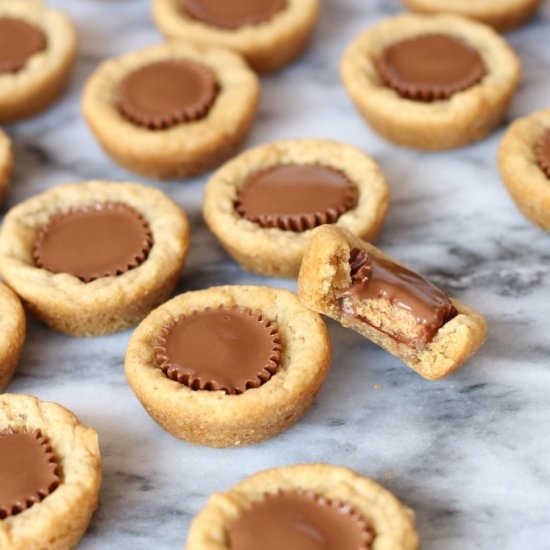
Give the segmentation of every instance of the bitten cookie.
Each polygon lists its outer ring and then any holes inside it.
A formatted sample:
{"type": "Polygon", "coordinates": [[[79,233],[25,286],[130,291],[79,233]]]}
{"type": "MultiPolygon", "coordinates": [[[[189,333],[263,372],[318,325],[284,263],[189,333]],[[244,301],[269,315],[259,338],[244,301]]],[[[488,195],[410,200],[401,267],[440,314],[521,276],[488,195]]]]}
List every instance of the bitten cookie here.
{"type": "Polygon", "coordinates": [[[463,146],[483,138],[501,123],[519,81],[520,69],[518,58],[501,36],[485,25],[451,15],[429,16],[406,14],[388,19],[361,34],[348,48],[342,60],[341,71],[343,82],[356,107],[372,128],[388,140],[401,145],[423,150],[441,150],[463,146]]]}
{"type": "Polygon", "coordinates": [[[319,11],[320,4],[319,0],[247,0],[231,1],[207,0],[153,0],[153,16],[158,27],[168,39],[179,40],[183,39],[208,45],[216,45],[232,49],[245,57],[253,69],[261,73],[272,72],[291,62],[300,55],[305,48],[313,31],[319,11]]]}
{"type": "Polygon", "coordinates": [[[367,240],[373,240],[383,223],[389,203],[389,192],[385,178],[375,161],[355,147],[331,141],[312,139],[303,139],[277,142],[248,150],[226,164],[211,177],[205,190],[204,216],[208,226],[231,256],[245,269],[268,276],[297,277],[310,230],[319,225],[329,223],[342,227],[367,240]]]}
{"type": "Polygon", "coordinates": [[[327,330],[320,316],[301,305],[296,296],[288,291],[270,288],[247,286],[224,286],[183,294],[164,304],[149,315],[134,332],[128,347],[125,364],[128,383],[146,410],[159,425],[174,436],[192,443],[216,447],[227,447],[254,444],[273,437],[292,425],[309,409],[329,369],[331,349],[327,330]]]}
{"type": "Polygon", "coordinates": [[[4,201],[9,188],[9,182],[13,166],[13,158],[11,141],[5,132],[0,129],[0,206],[4,201]]]}
{"type": "Polygon", "coordinates": [[[0,122],[14,121],[31,116],[47,108],[61,95],[67,84],[76,54],[77,40],[75,29],[69,19],[59,11],[50,9],[41,3],[24,0],[1,0],[0,5],[0,77],[0,122]]]}
{"type": "Polygon", "coordinates": [[[105,151],[128,170],[153,178],[168,179],[181,178],[199,174],[213,168],[234,154],[247,136],[258,106],[260,90],[258,79],[239,55],[228,50],[184,43],[161,44],[134,52],[103,62],[86,84],[83,99],[83,110],[86,120],[105,151]]]}
{"type": "Polygon", "coordinates": [[[486,323],[483,317],[468,307],[451,298],[424,278],[396,262],[381,251],[344,230],[324,225],[314,231],[308,244],[299,276],[299,296],[303,304],[340,322],[344,327],[351,328],[397,357],[425,378],[431,380],[443,378],[464,364],[485,341],[486,323]]]}
{"type": "Polygon", "coordinates": [[[43,402],[34,397],[24,395],[4,394],[0,396],[0,503],[0,548],[7,550],[68,550],[76,546],[87,529],[97,505],[101,478],[101,465],[97,434],[93,429],[83,426],[72,413],[57,404],[43,402]]]}
{"type": "Polygon", "coordinates": [[[140,321],[152,310],[168,298],[176,284],[183,266],[189,244],[189,230],[186,216],[182,209],[160,191],[137,184],[96,181],[63,185],[29,199],[10,210],[6,216],[0,234],[0,271],[6,282],[23,300],[28,309],[52,328],[76,336],[106,334],[122,330],[140,321]]]}
{"type": "Polygon", "coordinates": [[[26,328],[26,320],[23,308],[17,296],[5,285],[0,283],[0,390],[6,387],[10,381],[16,369],[23,346],[25,338],[26,328]]]}
{"type": "Polygon", "coordinates": [[[404,5],[414,11],[427,14],[450,13],[474,19],[491,26],[500,31],[508,31],[523,24],[532,18],[540,4],[540,0],[489,0],[475,2],[471,0],[403,0],[404,5]]]}
{"type": "Polygon", "coordinates": [[[186,550],[278,550],[282,549],[337,550],[417,550],[418,541],[413,512],[379,484],[348,469],[324,464],[302,464],[262,471],[241,482],[227,492],[211,496],[206,507],[200,512],[191,525],[186,550]]]}
{"type": "Polygon", "coordinates": [[[523,214],[533,223],[546,231],[550,231],[550,110],[536,112],[529,116],[515,121],[508,129],[502,140],[499,151],[499,166],[501,177],[514,201],[523,214]]]}

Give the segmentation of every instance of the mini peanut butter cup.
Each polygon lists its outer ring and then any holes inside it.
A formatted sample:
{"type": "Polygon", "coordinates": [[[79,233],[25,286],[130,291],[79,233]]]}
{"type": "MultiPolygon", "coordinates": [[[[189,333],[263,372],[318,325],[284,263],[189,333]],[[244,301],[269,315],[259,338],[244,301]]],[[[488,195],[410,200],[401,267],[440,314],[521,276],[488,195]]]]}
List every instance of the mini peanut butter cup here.
{"type": "Polygon", "coordinates": [[[0,432],[0,520],[16,515],[26,510],[50,495],[60,485],[60,470],[58,461],[46,437],[38,430],[31,433],[25,430],[18,431],[8,428],[0,432]]]}
{"type": "Polygon", "coordinates": [[[236,211],[244,218],[265,228],[277,228],[288,231],[302,232],[324,224],[335,223],[340,216],[355,206],[358,193],[356,187],[343,172],[327,166],[319,165],[303,165],[287,164],[273,167],[251,173],[246,179],[239,191],[235,205],[236,211]]]}
{"type": "Polygon", "coordinates": [[[383,50],[377,61],[378,71],[383,81],[401,96],[412,100],[428,102],[448,99],[457,93],[465,90],[480,82],[487,72],[482,56],[473,48],[460,39],[447,34],[426,34],[396,42],[383,50]]]}
{"type": "Polygon", "coordinates": [[[120,113],[132,123],[154,130],[166,129],[182,123],[198,121],[206,116],[216,99],[218,92],[218,85],[214,73],[207,67],[189,59],[166,59],[143,66],[127,75],[119,84],[116,96],[116,103],[120,113]]]}
{"type": "Polygon", "coordinates": [[[540,137],[537,141],[534,148],[536,161],[539,167],[544,173],[549,180],[550,178],[550,130],[546,130],[540,137]]]}
{"type": "Polygon", "coordinates": [[[233,30],[246,25],[256,25],[267,21],[285,8],[288,0],[180,0],[181,7],[184,13],[196,20],[211,26],[233,30]]]}
{"type": "Polygon", "coordinates": [[[299,491],[280,491],[276,493],[266,493],[263,499],[252,503],[249,508],[242,512],[228,530],[229,547],[233,550],[273,550],[281,548],[288,550],[370,550],[376,536],[365,519],[361,516],[347,503],[318,496],[311,492],[299,491]]]}
{"type": "Polygon", "coordinates": [[[47,224],[40,228],[33,249],[33,255],[36,266],[55,273],[69,273],[87,283],[100,278],[120,275],[141,265],[147,258],[153,244],[152,232],[144,218],[132,208],[120,203],[100,203],[89,207],[74,209],[54,215],[47,224]]]}
{"type": "Polygon", "coordinates": [[[182,315],[161,329],[155,348],[157,363],[166,376],[170,379],[186,385],[193,390],[223,391],[229,394],[241,394],[251,388],[257,388],[269,380],[279,367],[281,359],[281,342],[277,327],[273,322],[247,309],[220,306],[219,308],[209,308],[186,315],[182,315]]]}
{"type": "Polygon", "coordinates": [[[31,56],[45,49],[46,45],[46,39],[42,31],[33,25],[26,22],[20,19],[9,17],[0,17],[0,73],[15,72],[23,68],[31,56]]]}

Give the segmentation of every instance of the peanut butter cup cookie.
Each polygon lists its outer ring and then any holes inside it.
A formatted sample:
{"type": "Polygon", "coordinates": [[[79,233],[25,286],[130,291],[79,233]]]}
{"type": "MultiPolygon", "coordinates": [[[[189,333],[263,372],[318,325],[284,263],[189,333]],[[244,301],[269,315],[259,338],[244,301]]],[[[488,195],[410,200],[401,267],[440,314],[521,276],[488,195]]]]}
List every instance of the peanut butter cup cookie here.
{"type": "Polygon", "coordinates": [[[262,471],[241,482],[227,492],[213,495],[191,525],[186,550],[303,550],[417,550],[418,541],[413,512],[379,484],[348,469],[324,464],[302,464],[262,471]]]}
{"type": "Polygon", "coordinates": [[[520,68],[518,59],[506,42],[493,30],[485,25],[451,15],[425,16],[407,14],[388,19],[360,35],[348,48],[343,58],[341,72],[345,86],[357,108],[373,129],[387,139],[398,144],[422,150],[440,150],[463,146],[485,137],[502,121],[519,81],[520,68]]]}
{"type": "Polygon", "coordinates": [[[417,12],[428,14],[450,13],[474,19],[491,26],[500,31],[506,31],[521,25],[533,17],[540,4],[540,0],[509,0],[505,1],[499,0],[482,0],[478,1],[466,0],[403,0],[404,4],[410,9],[417,12]]]}
{"type": "Polygon", "coordinates": [[[69,185],[63,185],[29,199],[7,212],[0,235],[0,271],[7,283],[24,301],[28,309],[52,328],[73,335],[99,335],[122,330],[140,321],[152,309],[167,299],[175,286],[181,271],[189,244],[188,223],[184,212],[162,192],[138,184],[91,181],[69,185]]]}
{"type": "Polygon", "coordinates": [[[296,277],[311,230],[318,225],[330,223],[343,227],[368,241],[375,237],[386,215],[389,199],[388,187],[384,176],[375,162],[356,147],[330,141],[309,139],[278,142],[248,150],[219,169],[208,182],[205,193],[204,216],[209,227],[232,257],[245,269],[269,276],[296,277]]]}
{"type": "Polygon", "coordinates": [[[0,206],[3,202],[9,189],[9,180],[11,175],[13,164],[13,158],[11,142],[9,138],[4,131],[0,129],[0,206]]]}
{"type": "Polygon", "coordinates": [[[67,83],[76,53],[77,42],[76,33],[72,24],[66,16],[59,12],[48,8],[39,2],[30,2],[26,0],[1,0],[0,9],[0,122],[13,121],[34,115],[47,107],[59,97],[67,83]]]}
{"type": "Polygon", "coordinates": [[[426,379],[433,380],[443,378],[464,364],[485,341],[486,323],[482,316],[463,304],[450,298],[426,279],[398,263],[375,247],[362,241],[347,231],[335,227],[323,226],[313,231],[306,251],[299,278],[299,296],[304,305],[341,323],[344,327],[351,328],[396,356],[426,379]]]}
{"type": "Polygon", "coordinates": [[[89,125],[103,147],[118,163],[130,170],[153,178],[170,179],[196,175],[216,166],[231,156],[246,138],[257,109],[259,98],[259,80],[237,53],[222,49],[182,43],[150,47],[104,62],[91,77],[86,86],[83,99],[83,111],[89,125]]]}
{"type": "Polygon", "coordinates": [[[254,444],[273,437],[293,424],[307,411],[321,386],[329,367],[331,351],[327,330],[319,315],[302,306],[295,295],[285,290],[247,286],[224,286],[183,294],[157,308],[137,328],[129,343],[125,364],[128,383],[146,410],[159,425],[173,435],[188,442],[215,447],[227,447],[254,444]]]}
{"type": "Polygon", "coordinates": [[[34,397],[23,395],[5,394],[0,396],[0,548],[8,550],[67,550],[75,547],[87,529],[97,504],[101,478],[100,456],[97,435],[93,429],[83,426],[73,414],[59,405],[40,401],[34,397]]]}
{"type": "Polygon", "coordinates": [[[499,165],[501,176],[511,196],[522,213],[537,226],[550,232],[550,110],[536,112],[529,116],[515,121],[507,131],[501,143],[499,153],[499,165]]]}
{"type": "Polygon", "coordinates": [[[289,63],[301,54],[308,42],[315,25],[319,10],[319,0],[243,0],[235,1],[213,0],[153,0],[153,13],[157,26],[168,39],[178,40],[182,39],[209,45],[217,45],[231,49],[243,55],[255,70],[262,73],[274,71],[289,63]]]}
{"type": "Polygon", "coordinates": [[[10,381],[16,369],[25,339],[26,327],[26,320],[24,310],[17,296],[5,285],[0,283],[0,390],[6,387],[10,381]]]}

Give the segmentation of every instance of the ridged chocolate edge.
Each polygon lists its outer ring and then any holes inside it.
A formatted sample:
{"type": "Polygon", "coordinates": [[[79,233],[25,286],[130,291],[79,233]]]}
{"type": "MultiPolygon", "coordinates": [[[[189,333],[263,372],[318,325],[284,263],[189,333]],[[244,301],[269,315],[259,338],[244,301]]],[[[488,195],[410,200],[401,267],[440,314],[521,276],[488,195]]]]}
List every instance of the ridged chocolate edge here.
{"type": "Polygon", "coordinates": [[[539,138],[536,143],[534,148],[536,161],[539,167],[543,172],[548,179],[550,179],[550,160],[543,153],[543,149],[546,147],[550,147],[550,129],[547,129],[539,138]]]}

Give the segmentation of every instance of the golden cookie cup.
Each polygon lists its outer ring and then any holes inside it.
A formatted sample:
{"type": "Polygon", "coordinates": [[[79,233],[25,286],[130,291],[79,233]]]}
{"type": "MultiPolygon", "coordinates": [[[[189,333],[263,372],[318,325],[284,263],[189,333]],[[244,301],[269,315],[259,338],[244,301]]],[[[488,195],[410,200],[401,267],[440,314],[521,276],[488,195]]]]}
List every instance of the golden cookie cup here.
{"type": "Polygon", "coordinates": [[[187,15],[180,7],[180,0],[153,0],[152,6],[154,19],[157,26],[168,40],[187,40],[208,45],[215,45],[233,50],[242,55],[254,70],[260,73],[273,72],[288,64],[298,57],[306,47],[313,31],[320,9],[320,0],[287,0],[287,7],[265,22],[255,25],[247,25],[237,29],[223,29],[200,22],[187,15]]]}
{"type": "Polygon", "coordinates": [[[131,388],[145,409],[160,426],[174,436],[190,443],[212,447],[231,447],[255,444],[273,437],[293,425],[310,407],[325,378],[330,364],[331,346],[326,326],[319,315],[302,306],[294,294],[285,290],[251,286],[222,286],[186,293],[176,297],[155,310],[138,326],[129,343],[125,363],[126,378],[131,388]],[[277,324],[282,344],[281,363],[276,373],[260,387],[249,389],[239,395],[229,395],[222,391],[192,390],[186,385],[169,379],[158,366],[155,354],[155,345],[161,329],[178,316],[218,306],[249,308],[277,324]]]}
{"type": "Polygon", "coordinates": [[[485,319],[472,309],[456,300],[450,300],[458,311],[458,315],[443,325],[424,349],[418,350],[400,342],[368,324],[344,314],[337,301],[339,293],[350,287],[351,283],[349,260],[351,248],[360,248],[376,256],[402,265],[372,245],[359,239],[347,231],[326,225],[314,230],[309,241],[300,272],[299,281],[299,297],[304,305],[337,321],[345,327],[352,329],[400,359],[409,367],[428,380],[438,380],[447,376],[460,367],[472,356],[476,353],[485,340],[487,328],[485,319]]]}
{"type": "Polygon", "coordinates": [[[516,120],[508,129],[501,142],[498,157],[499,168],[502,180],[515,203],[524,216],[539,228],[550,231],[550,180],[538,165],[535,155],[535,146],[538,140],[546,131],[550,131],[550,110],[536,112],[527,117],[516,120]]]}
{"type": "Polygon", "coordinates": [[[0,129],[0,205],[4,202],[9,188],[9,182],[13,167],[13,157],[11,141],[5,132],[0,129]]]}
{"type": "Polygon", "coordinates": [[[262,275],[279,277],[296,278],[311,231],[296,232],[273,228],[265,228],[242,217],[235,208],[238,192],[248,175],[256,171],[284,164],[319,164],[342,171],[358,189],[357,204],[338,218],[334,225],[345,228],[366,240],[373,240],[378,233],[387,213],[389,202],[389,189],[385,178],[375,161],[360,150],[352,146],[332,141],[315,139],[300,139],[277,142],[248,150],[230,161],[213,174],[206,186],[203,212],[206,223],[227,252],[245,269],[262,275]]]}
{"type": "Polygon", "coordinates": [[[256,113],[260,95],[259,80],[239,55],[227,50],[182,42],[158,45],[129,53],[102,63],[86,84],[82,101],[82,109],[89,126],[105,151],[119,164],[131,171],[148,177],[160,179],[172,179],[189,177],[200,174],[220,164],[235,153],[246,138],[256,113]],[[210,69],[216,77],[220,90],[214,103],[205,117],[197,121],[178,124],[163,130],[153,130],[130,122],[119,111],[115,102],[117,88],[122,79],[142,66],[165,59],[188,59],[199,63],[210,69]]]}
{"type": "Polygon", "coordinates": [[[77,52],[77,38],[76,31],[71,21],[61,12],[48,8],[41,3],[24,0],[1,0],[0,5],[0,17],[12,17],[26,22],[40,29],[46,38],[46,48],[31,57],[22,69],[14,73],[0,73],[0,122],[11,122],[32,116],[42,111],[54,103],[66,88],[77,52]]]}
{"type": "Polygon", "coordinates": [[[341,62],[341,76],[348,93],[359,112],[374,131],[393,143],[407,147],[429,151],[444,150],[460,147],[482,139],[498,126],[506,114],[510,102],[519,83],[520,65],[517,56],[500,35],[485,25],[456,16],[447,15],[427,16],[411,14],[404,14],[386,20],[358,36],[347,49],[341,62]],[[479,83],[442,101],[424,102],[404,98],[382,81],[376,66],[376,60],[385,48],[399,41],[430,33],[447,33],[464,41],[479,53],[485,64],[487,73],[479,83]]]}
{"type": "Polygon", "coordinates": [[[27,200],[10,210],[6,216],[0,234],[0,271],[6,282],[22,299],[27,309],[53,329],[75,336],[92,336],[112,333],[123,330],[138,323],[152,310],[168,298],[176,285],[183,266],[189,245],[189,225],[184,211],[161,191],[138,184],[98,181],[90,181],[59,186],[27,200]],[[136,210],[148,223],[154,242],[147,259],[139,266],[115,277],[102,277],[87,284],[67,273],[53,273],[35,266],[33,255],[33,246],[39,230],[57,211],[89,206],[108,202],[120,202],[136,210]]]}
{"type": "Polygon", "coordinates": [[[21,353],[24,344],[26,332],[26,319],[24,311],[20,301],[16,295],[4,284],[0,283],[0,390],[4,389],[9,383],[16,369],[21,353]]]}
{"type": "Polygon", "coordinates": [[[67,550],[75,547],[83,536],[97,507],[101,478],[101,461],[97,435],[96,431],[81,424],[75,415],[60,405],[41,401],[34,397],[26,395],[4,394],[0,396],[0,429],[11,427],[16,431],[26,429],[31,432],[38,429],[49,440],[61,468],[60,485],[47,497],[21,513],[0,520],[0,548],[8,550],[67,550]]]}
{"type": "Polygon", "coordinates": [[[473,19],[491,26],[501,32],[507,31],[522,25],[531,19],[535,14],[540,4],[540,0],[508,0],[504,2],[500,0],[485,0],[481,2],[474,2],[470,0],[403,0],[404,5],[409,9],[416,12],[427,14],[449,13],[473,19]]]}
{"type": "Polygon", "coordinates": [[[355,511],[363,517],[373,529],[375,534],[373,550],[416,550],[418,546],[418,535],[415,528],[414,513],[381,485],[346,468],[323,464],[301,464],[299,465],[275,468],[262,471],[242,481],[227,492],[212,495],[204,509],[197,515],[190,528],[186,550],[228,550],[227,533],[232,524],[253,502],[261,501],[266,493],[276,493],[281,490],[286,491],[308,491],[331,500],[340,500],[352,506],[355,511]]]}

